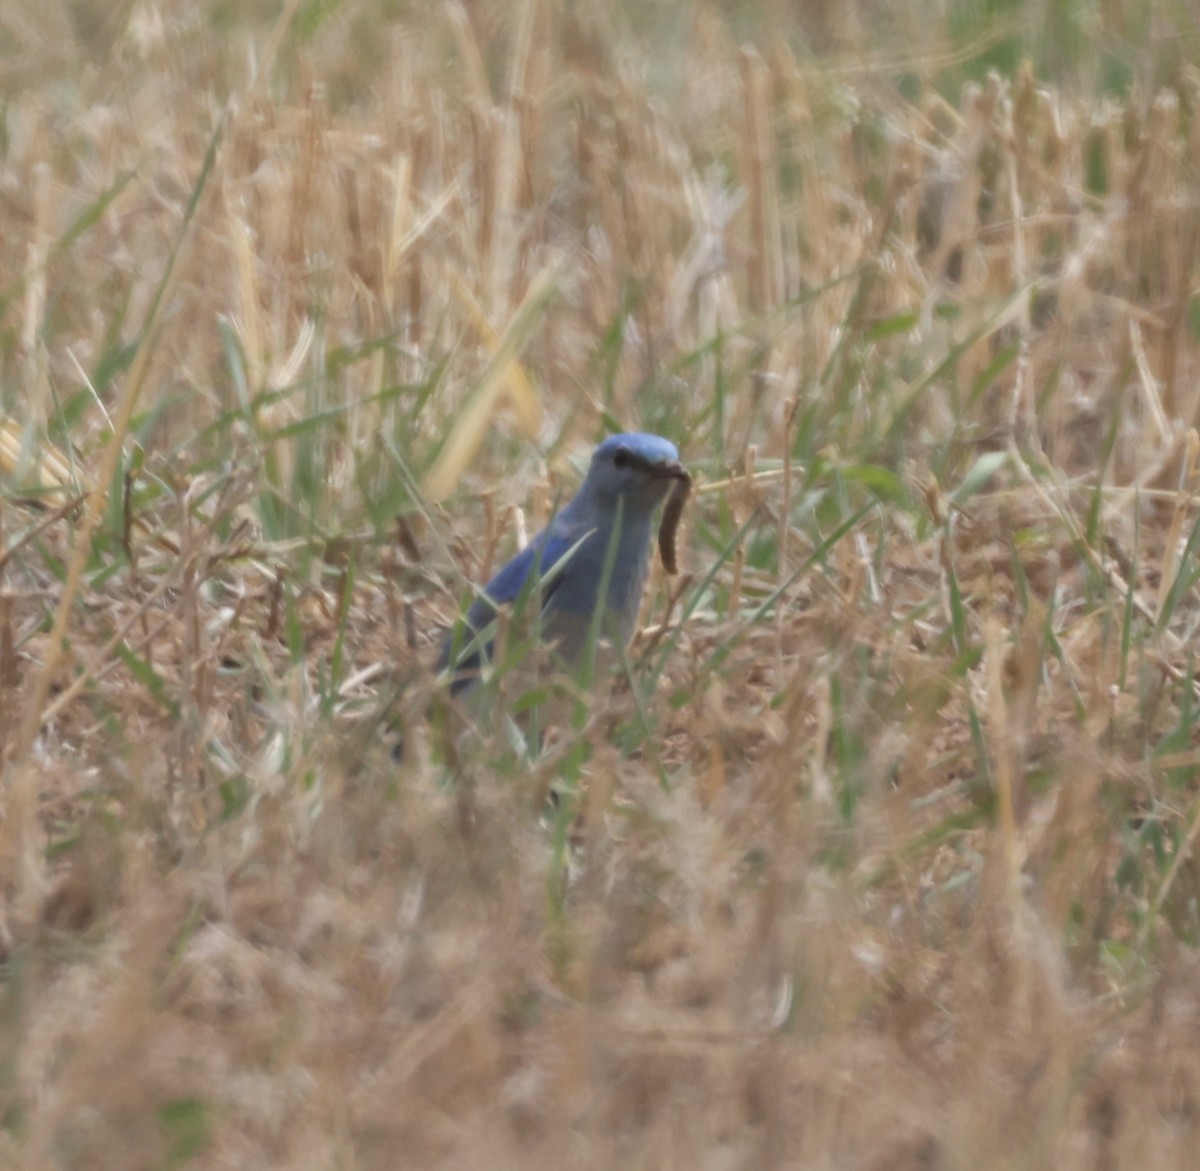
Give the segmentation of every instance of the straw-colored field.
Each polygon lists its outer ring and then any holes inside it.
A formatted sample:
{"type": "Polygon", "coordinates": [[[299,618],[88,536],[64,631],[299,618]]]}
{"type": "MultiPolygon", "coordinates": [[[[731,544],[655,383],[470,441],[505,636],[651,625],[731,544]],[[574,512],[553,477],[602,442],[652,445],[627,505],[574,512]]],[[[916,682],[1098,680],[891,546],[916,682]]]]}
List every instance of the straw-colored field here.
{"type": "MultiPolygon", "coordinates": [[[[476,0],[474,4],[5,1],[0,28],[0,1168],[542,1168],[1193,1169],[1200,1160],[1200,686],[1200,507],[1200,31],[1188,6],[1174,3],[715,4],[476,0]],[[574,487],[592,445],[614,428],[658,431],[676,441],[699,484],[685,519],[678,579],[655,571],[630,656],[588,695],[559,685],[540,744],[493,720],[465,733],[429,665],[461,604],[574,487]]],[[[516,708],[529,674],[503,665],[488,694],[516,708]]]]}

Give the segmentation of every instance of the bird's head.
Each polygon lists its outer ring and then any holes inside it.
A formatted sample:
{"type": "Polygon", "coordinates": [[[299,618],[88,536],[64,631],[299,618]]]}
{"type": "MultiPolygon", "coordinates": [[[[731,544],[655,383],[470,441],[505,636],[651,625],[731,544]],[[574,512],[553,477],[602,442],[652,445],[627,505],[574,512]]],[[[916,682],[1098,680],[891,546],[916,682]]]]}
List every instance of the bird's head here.
{"type": "Polygon", "coordinates": [[[584,488],[595,502],[607,506],[621,501],[626,515],[649,514],[655,510],[681,481],[689,482],[689,476],[680,461],[677,449],[671,442],[659,436],[645,433],[628,433],[611,436],[599,445],[593,455],[584,488]]]}

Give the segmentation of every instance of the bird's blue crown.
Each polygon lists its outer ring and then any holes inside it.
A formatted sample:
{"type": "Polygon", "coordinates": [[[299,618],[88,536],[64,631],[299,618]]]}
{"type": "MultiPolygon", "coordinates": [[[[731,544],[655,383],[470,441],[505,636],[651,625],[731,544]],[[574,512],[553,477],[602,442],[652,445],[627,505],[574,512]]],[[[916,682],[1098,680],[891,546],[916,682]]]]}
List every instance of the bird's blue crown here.
{"type": "Polygon", "coordinates": [[[596,454],[611,452],[619,447],[624,447],[649,462],[656,462],[679,460],[678,449],[669,440],[654,434],[635,432],[613,435],[601,443],[596,450],[596,454]]]}

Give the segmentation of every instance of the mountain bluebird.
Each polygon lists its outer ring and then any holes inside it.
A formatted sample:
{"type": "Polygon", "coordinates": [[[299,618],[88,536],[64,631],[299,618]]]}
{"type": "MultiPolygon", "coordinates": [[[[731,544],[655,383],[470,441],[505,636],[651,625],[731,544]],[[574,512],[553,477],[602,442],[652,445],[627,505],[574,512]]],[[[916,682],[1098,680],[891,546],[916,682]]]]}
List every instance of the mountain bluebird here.
{"type": "Polygon", "coordinates": [[[540,634],[567,668],[577,667],[586,652],[603,585],[605,589],[598,634],[624,648],[633,636],[642,592],[649,567],[654,514],[670,498],[659,541],[667,571],[675,571],[674,533],[691,481],[673,444],[659,436],[641,433],[612,435],[597,447],[581,488],[541,532],[494,576],[466,614],[465,631],[446,640],[438,667],[445,670],[455,656],[452,695],[463,691],[477,678],[481,660],[480,641],[497,614],[497,607],[518,599],[534,574],[530,587],[540,592],[540,634]]]}

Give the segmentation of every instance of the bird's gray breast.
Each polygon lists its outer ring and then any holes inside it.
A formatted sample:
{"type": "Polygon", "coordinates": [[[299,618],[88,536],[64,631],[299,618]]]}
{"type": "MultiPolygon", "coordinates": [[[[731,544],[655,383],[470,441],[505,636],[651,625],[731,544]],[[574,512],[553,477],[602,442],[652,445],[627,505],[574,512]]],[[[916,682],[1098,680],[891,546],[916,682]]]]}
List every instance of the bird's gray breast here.
{"type": "Polygon", "coordinates": [[[609,568],[608,564],[609,544],[600,530],[591,531],[576,550],[562,574],[562,580],[545,605],[542,622],[544,636],[557,643],[560,655],[569,661],[578,659],[586,646],[592,619],[601,601],[603,589],[605,614],[600,629],[600,635],[627,645],[634,634],[641,597],[649,567],[651,526],[634,522],[623,527],[609,568]]]}

